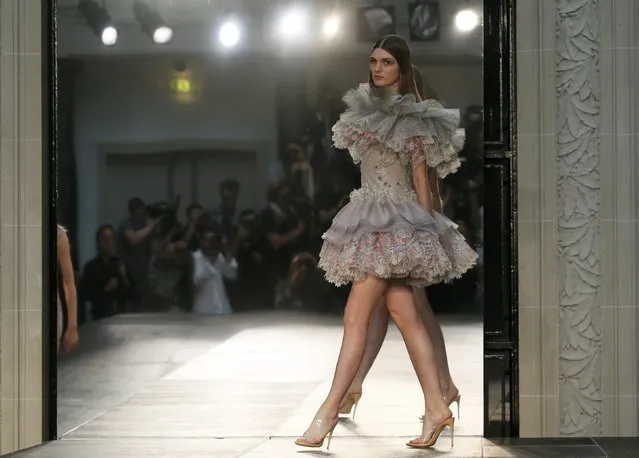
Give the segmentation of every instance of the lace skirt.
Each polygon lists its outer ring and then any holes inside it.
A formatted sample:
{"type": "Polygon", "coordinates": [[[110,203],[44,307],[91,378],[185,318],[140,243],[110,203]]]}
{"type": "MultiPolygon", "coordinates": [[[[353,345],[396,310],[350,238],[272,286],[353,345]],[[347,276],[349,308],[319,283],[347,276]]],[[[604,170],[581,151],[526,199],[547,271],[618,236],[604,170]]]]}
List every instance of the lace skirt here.
{"type": "Polygon", "coordinates": [[[458,278],[474,266],[477,260],[477,253],[470,247],[453,222],[439,213],[428,214],[414,199],[401,202],[381,201],[350,201],[335,217],[331,226],[323,237],[324,241],[320,254],[319,267],[323,269],[327,280],[338,286],[362,280],[367,274],[386,279],[400,279],[412,286],[426,286],[458,278]]]}

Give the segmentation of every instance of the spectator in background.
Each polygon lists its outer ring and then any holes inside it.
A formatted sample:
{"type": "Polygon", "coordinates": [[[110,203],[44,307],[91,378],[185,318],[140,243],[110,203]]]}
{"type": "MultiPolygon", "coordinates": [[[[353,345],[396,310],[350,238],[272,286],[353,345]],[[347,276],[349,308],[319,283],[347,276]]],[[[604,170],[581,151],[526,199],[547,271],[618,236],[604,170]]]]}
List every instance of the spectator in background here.
{"type": "Polygon", "coordinates": [[[200,247],[193,255],[194,271],[193,269],[194,301],[192,311],[197,314],[210,315],[219,315],[232,313],[231,305],[225,287],[223,279],[225,278],[233,280],[237,278],[238,265],[230,250],[227,238],[221,225],[214,221],[208,221],[202,224],[198,223],[198,236],[200,247]]]}
{"type": "Polygon", "coordinates": [[[240,213],[239,222],[240,228],[237,234],[243,234],[238,240],[236,252],[236,257],[238,264],[238,278],[235,283],[226,285],[235,311],[271,307],[271,303],[266,303],[265,298],[269,298],[272,294],[272,284],[267,272],[271,266],[266,264],[270,246],[268,241],[263,238],[261,218],[254,210],[245,210],[240,213]]]}
{"type": "Polygon", "coordinates": [[[196,203],[192,203],[187,207],[186,212],[186,220],[187,218],[186,226],[184,231],[183,240],[187,245],[190,251],[194,252],[199,249],[199,242],[195,232],[195,228],[197,220],[203,212],[203,208],[200,204],[196,203]]]}
{"type": "Polygon", "coordinates": [[[240,186],[238,181],[234,179],[225,179],[220,185],[219,191],[220,193],[221,203],[219,207],[212,212],[217,223],[221,225],[222,229],[227,237],[232,238],[234,237],[238,226],[238,220],[237,203],[240,191],[240,186]]]}
{"type": "Polygon", "coordinates": [[[274,266],[264,274],[269,276],[272,286],[287,277],[290,262],[299,249],[302,235],[306,229],[306,225],[300,218],[290,203],[290,191],[292,186],[288,180],[283,180],[272,188],[268,195],[269,201],[268,207],[264,209],[260,217],[264,236],[267,243],[265,244],[267,260],[267,265],[274,266]]]}
{"type": "Polygon", "coordinates": [[[112,316],[125,311],[126,301],[134,289],[132,285],[133,280],[129,277],[125,264],[115,256],[115,230],[110,224],[100,226],[96,234],[97,256],[85,265],[80,288],[84,299],[89,300],[92,305],[92,317],[96,320],[112,316]]]}
{"type": "Polygon", "coordinates": [[[117,230],[116,251],[118,256],[127,266],[133,279],[136,290],[135,296],[138,300],[132,303],[134,309],[140,309],[146,296],[148,269],[151,256],[151,246],[149,236],[160,219],[150,220],[147,215],[145,203],[139,197],[134,197],[128,201],[129,217],[122,222],[117,230]]]}

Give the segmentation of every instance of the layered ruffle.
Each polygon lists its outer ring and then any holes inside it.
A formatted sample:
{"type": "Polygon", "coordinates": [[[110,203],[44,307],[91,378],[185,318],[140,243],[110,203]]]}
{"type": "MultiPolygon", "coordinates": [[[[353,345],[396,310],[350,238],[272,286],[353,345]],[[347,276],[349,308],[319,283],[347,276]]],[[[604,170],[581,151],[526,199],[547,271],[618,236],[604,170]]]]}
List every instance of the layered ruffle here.
{"type": "Polygon", "coordinates": [[[335,217],[332,225],[324,235],[324,242],[320,254],[319,267],[325,271],[327,280],[339,286],[363,279],[367,274],[386,279],[402,279],[412,286],[424,286],[458,278],[476,264],[477,255],[458,231],[454,223],[436,212],[431,216],[413,199],[402,202],[379,202],[362,200],[349,203],[335,217]]]}
{"type": "Polygon", "coordinates": [[[408,161],[415,163],[425,162],[430,168],[434,168],[441,178],[456,171],[460,165],[458,154],[464,144],[464,130],[458,128],[460,120],[459,109],[446,109],[438,102],[434,100],[417,101],[414,95],[385,95],[384,89],[370,88],[368,84],[361,84],[358,88],[347,92],[343,98],[348,108],[333,127],[333,140],[336,147],[344,149],[348,148],[357,163],[369,149],[372,143],[380,143],[397,154],[405,156],[408,161]]]}

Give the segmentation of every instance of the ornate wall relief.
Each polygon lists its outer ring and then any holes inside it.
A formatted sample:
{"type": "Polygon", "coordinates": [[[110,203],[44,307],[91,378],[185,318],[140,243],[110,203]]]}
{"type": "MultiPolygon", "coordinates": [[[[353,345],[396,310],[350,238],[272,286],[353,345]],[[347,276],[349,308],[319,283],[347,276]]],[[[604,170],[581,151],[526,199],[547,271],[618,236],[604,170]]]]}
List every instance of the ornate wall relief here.
{"type": "Polygon", "coordinates": [[[597,436],[602,434],[601,295],[600,189],[600,122],[599,9],[598,0],[557,0],[556,7],[557,54],[556,61],[557,101],[557,190],[559,297],[559,434],[572,436],[597,436]]]}

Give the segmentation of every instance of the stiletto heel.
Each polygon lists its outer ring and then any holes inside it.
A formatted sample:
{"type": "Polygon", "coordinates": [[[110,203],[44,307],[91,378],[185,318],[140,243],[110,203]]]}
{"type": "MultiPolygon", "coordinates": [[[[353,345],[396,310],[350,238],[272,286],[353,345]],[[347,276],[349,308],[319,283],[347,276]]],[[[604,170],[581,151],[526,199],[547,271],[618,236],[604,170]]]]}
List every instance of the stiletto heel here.
{"type": "MultiPolygon", "coordinates": [[[[454,423],[454,418],[451,420],[453,420],[450,426],[451,434],[451,448],[454,448],[454,432],[455,428],[454,423]]],[[[458,405],[459,407],[459,404],[458,405]]]]}
{"type": "Polygon", "coordinates": [[[458,412],[457,418],[460,419],[460,408],[461,394],[458,394],[454,400],[452,401],[450,405],[451,405],[454,403],[458,404],[457,405],[457,414],[458,412]]]}
{"type": "Polygon", "coordinates": [[[330,444],[333,436],[333,432],[335,428],[335,425],[329,432],[328,436],[327,437],[327,451],[330,450],[330,444]]]}
{"type": "Polygon", "coordinates": [[[355,420],[355,416],[358,404],[361,398],[362,394],[360,393],[349,393],[345,398],[339,408],[338,411],[339,414],[348,415],[352,412],[352,420],[355,420]]]}
{"type": "Polygon", "coordinates": [[[454,417],[449,417],[434,427],[432,432],[429,438],[422,442],[417,440],[409,441],[406,445],[412,448],[419,448],[417,449],[430,448],[435,444],[443,430],[448,426],[451,430],[451,448],[454,444],[453,434],[454,436],[454,417]]]}
{"type": "MultiPolygon", "coordinates": [[[[327,439],[327,450],[329,449],[333,434],[334,430],[338,423],[338,419],[336,418],[331,428],[329,429],[320,442],[312,442],[308,440],[303,436],[297,439],[295,442],[296,445],[305,447],[314,448],[318,448],[322,447],[325,439],[327,439]]],[[[313,421],[321,427],[323,422],[322,419],[320,419],[313,421]]]]}

